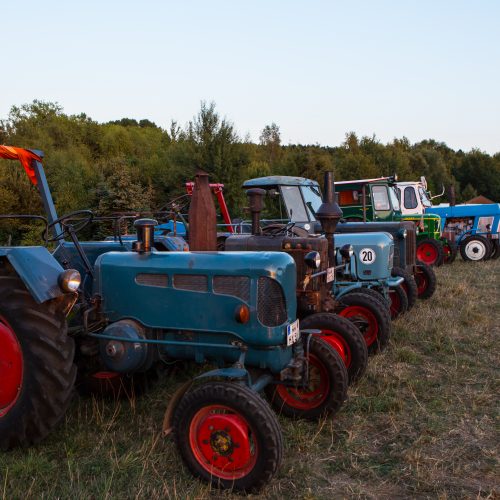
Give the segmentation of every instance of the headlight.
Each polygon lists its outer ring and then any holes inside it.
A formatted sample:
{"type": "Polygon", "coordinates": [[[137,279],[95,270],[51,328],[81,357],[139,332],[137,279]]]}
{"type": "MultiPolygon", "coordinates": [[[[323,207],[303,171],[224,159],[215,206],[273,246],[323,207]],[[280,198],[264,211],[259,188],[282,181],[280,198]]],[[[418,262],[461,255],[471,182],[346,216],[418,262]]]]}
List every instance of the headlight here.
{"type": "Polygon", "coordinates": [[[69,269],[64,271],[60,274],[58,279],[58,283],[61,289],[66,292],[76,292],[80,286],[81,282],[81,277],[80,273],[76,270],[72,269],[69,269]]]}
{"type": "Polygon", "coordinates": [[[345,259],[349,259],[353,256],[354,252],[353,246],[349,244],[346,244],[340,248],[340,252],[341,256],[345,259]]]}
{"type": "Polygon", "coordinates": [[[313,269],[317,269],[320,267],[321,261],[321,257],[318,251],[312,251],[308,253],[307,253],[304,259],[306,265],[311,268],[313,269]]]}
{"type": "Polygon", "coordinates": [[[405,239],[407,236],[407,229],[405,228],[401,228],[398,232],[398,237],[401,239],[405,239]]]}

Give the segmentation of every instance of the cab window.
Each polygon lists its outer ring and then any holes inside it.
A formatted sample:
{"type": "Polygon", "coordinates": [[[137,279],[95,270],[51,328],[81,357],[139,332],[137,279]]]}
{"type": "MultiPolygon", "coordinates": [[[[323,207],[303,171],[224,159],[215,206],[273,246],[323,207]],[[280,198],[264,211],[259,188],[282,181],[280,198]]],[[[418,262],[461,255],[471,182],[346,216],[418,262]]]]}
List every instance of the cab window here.
{"type": "Polygon", "coordinates": [[[418,204],[417,198],[413,186],[407,186],[404,190],[404,205],[406,209],[413,209],[417,208],[418,204]]]}
{"type": "Polygon", "coordinates": [[[391,186],[389,189],[389,194],[390,198],[393,208],[393,210],[398,211],[400,211],[400,205],[399,198],[397,192],[398,192],[397,188],[391,186]]]}
{"type": "Polygon", "coordinates": [[[425,191],[421,186],[418,187],[420,196],[423,206],[427,208],[432,207],[432,203],[429,199],[426,192],[425,191]]]}
{"type": "Polygon", "coordinates": [[[290,220],[294,222],[305,222],[309,220],[306,211],[304,204],[303,199],[298,186],[282,186],[281,189],[285,205],[286,205],[290,220]]]}
{"type": "Polygon", "coordinates": [[[390,210],[390,204],[386,186],[373,186],[371,190],[372,192],[373,205],[374,209],[382,211],[386,210],[390,210]]]}
{"type": "Polygon", "coordinates": [[[322,203],[321,194],[319,190],[316,186],[302,186],[301,188],[303,197],[308,211],[310,215],[310,220],[316,220],[316,213],[322,203]]]}

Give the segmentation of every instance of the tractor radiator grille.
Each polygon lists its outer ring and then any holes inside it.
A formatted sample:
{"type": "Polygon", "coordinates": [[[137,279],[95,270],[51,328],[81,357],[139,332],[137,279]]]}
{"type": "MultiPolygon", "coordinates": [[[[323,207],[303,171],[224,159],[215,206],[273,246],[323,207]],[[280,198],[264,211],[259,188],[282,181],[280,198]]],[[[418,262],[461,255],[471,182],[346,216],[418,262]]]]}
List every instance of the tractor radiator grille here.
{"type": "Polygon", "coordinates": [[[415,227],[412,223],[412,227],[407,227],[406,250],[406,265],[411,266],[415,265],[416,261],[416,232],[415,227]]]}
{"type": "Polygon", "coordinates": [[[155,287],[159,287],[166,288],[168,285],[168,275],[162,274],[152,274],[142,273],[136,275],[135,282],[139,285],[155,287]]]}
{"type": "Polygon", "coordinates": [[[174,277],[174,287],[181,290],[201,292],[208,292],[208,279],[206,275],[176,274],[174,277]]]}
{"type": "Polygon", "coordinates": [[[248,303],[250,300],[250,278],[243,276],[215,276],[213,279],[213,289],[215,293],[220,294],[234,296],[248,303]]]}
{"type": "Polygon", "coordinates": [[[266,277],[262,277],[258,279],[258,294],[257,298],[258,318],[261,323],[265,326],[272,327],[278,326],[284,323],[287,319],[286,301],[284,295],[282,287],[276,280],[266,277]]]}

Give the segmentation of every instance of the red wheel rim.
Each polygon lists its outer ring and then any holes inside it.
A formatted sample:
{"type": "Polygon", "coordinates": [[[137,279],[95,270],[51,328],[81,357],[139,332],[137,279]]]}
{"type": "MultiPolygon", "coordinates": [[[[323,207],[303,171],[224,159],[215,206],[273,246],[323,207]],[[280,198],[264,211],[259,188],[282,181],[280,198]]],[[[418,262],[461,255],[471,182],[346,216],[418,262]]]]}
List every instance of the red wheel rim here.
{"type": "Polygon", "coordinates": [[[258,446],[251,428],[245,419],[238,413],[226,406],[220,405],[212,405],[200,409],[194,416],[189,427],[189,440],[191,449],[195,458],[202,467],[212,475],[227,480],[234,480],[247,476],[256,464],[258,453],[258,446]]]}
{"type": "Polygon", "coordinates": [[[428,281],[426,277],[423,272],[419,271],[415,274],[415,279],[416,281],[418,294],[419,296],[423,294],[426,290],[428,286],[428,281]]]}
{"type": "Polygon", "coordinates": [[[417,259],[429,265],[433,264],[437,261],[438,257],[438,252],[434,245],[427,243],[423,243],[417,247],[417,259]]]}
{"type": "Polygon", "coordinates": [[[5,416],[12,408],[15,404],[19,396],[22,385],[23,375],[23,357],[21,347],[13,330],[7,322],[0,316],[0,413],[0,417],[5,416]]]}
{"type": "Polygon", "coordinates": [[[299,389],[278,384],[277,391],[284,403],[291,407],[301,410],[309,410],[319,407],[326,399],[330,391],[330,382],[327,369],[321,361],[313,354],[309,353],[308,359],[309,365],[309,383],[307,388],[299,389]]]}
{"type": "Polygon", "coordinates": [[[348,344],[342,336],[337,332],[331,330],[321,329],[322,333],[321,338],[324,340],[336,350],[341,357],[347,369],[351,364],[351,351],[348,344]]]}
{"type": "Polygon", "coordinates": [[[390,291],[389,295],[391,300],[390,313],[391,311],[391,318],[394,318],[398,316],[398,315],[401,311],[401,300],[399,294],[395,291],[390,291]]]}
{"type": "Polygon", "coordinates": [[[452,255],[452,251],[450,246],[448,244],[444,244],[443,247],[443,258],[444,262],[448,262],[450,259],[452,255]]]}
{"type": "Polygon", "coordinates": [[[367,346],[369,346],[377,340],[379,329],[377,320],[374,314],[370,310],[365,307],[352,305],[345,308],[339,314],[344,317],[353,320],[359,319],[367,324],[366,328],[361,328],[367,346]]]}

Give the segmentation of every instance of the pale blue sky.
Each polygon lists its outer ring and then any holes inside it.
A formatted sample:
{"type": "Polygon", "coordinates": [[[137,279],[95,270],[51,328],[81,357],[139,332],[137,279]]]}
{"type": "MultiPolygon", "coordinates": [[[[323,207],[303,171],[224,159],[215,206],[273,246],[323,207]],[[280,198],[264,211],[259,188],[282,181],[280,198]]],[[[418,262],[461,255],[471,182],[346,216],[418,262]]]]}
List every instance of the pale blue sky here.
{"type": "Polygon", "coordinates": [[[339,145],[348,130],[363,135],[375,135],[384,142],[405,135],[413,142],[428,138],[445,141],[451,148],[468,150],[475,146],[490,153],[500,152],[500,0],[340,1],[253,0],[119,1],[0,0],[2,70],[0,81],[0,118],[5,118],[11,106],[42,99],[59,102],[69,114],[84,112],[100,122],[124,117],[147,118],[166,128],[173,118],[183,125],[198,112],[201,100],[216,101],[218,111],[234,122],[241,136],[247,133],[256,141],[262,128],[274,121],[281,127],[283,142],[339,145]]]}

